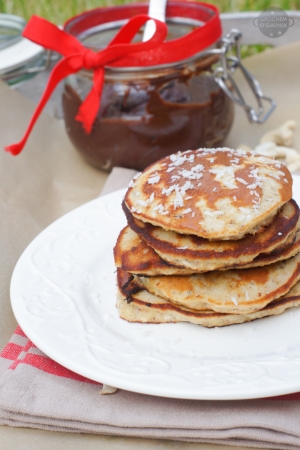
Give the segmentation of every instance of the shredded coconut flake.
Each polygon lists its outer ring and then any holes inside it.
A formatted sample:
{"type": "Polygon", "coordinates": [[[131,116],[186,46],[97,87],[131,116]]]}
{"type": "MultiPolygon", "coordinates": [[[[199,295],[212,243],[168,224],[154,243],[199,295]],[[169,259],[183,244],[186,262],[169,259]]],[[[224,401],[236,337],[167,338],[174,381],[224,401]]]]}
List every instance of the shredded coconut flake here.
{"type": "Polygon", "coordinates": [[[160,180],[160,176],[158,175],[154,175],[155,176],[151,176],[149,179],[148,177],[148,184],[157,184],[160,180]]]}
{"type": "Polygon", "coordinates": [[[167,196],[171,195],[172,192],[177,189],[177,191],[179,187],[178,184],[173,184],[175,185],[172,185],[168,188],[167,189],[165,188],[162,189],[162,194],[167,196]]]}
{"type": "Polygon", "coordinates": [[[236,180],[245,185],[248,185],[248,183],[243,179],[239,177],[236,177],[236,180]]]}
{"type": "Polygon", "coordinates": [[[241,207],[237,208],[242,212],[246,214],[249,214],[250,212],[249,208],[241,207]]]}
{"type": "Polygon", "coordinates": [[[274,173],[270,172],[269,175],[276,180],[280,180],[280,176],[274,173]]]}
{"type": "Polygon", "coordinates": [[[225,182],[224,180],[224,185],[229,189],[237,189],[237,186],[232,183],[228,182],[225,182]]]}
{"type": "Polygon", "coordinates": [[[192,180],[199,179],[203,177],[203,174],[201,173],[196,172],[192,170],[183,169],[182,171],[178,171],[179,174],[183,176],[183,178],[188,178],[186,179],[192,180]]]}
{"type": "Polygon", "coordinates": [[[174,209],[178,208],[176,207],[180,207],[184,206],[183,196],[182,195],[179,191],[180,190],[176,190],[176,195],[174,201],[174,209]]]}
{"type": "Polygon", "coordinates": [[[220,216],[218,215],[223,215],[224,213],[225,212],[220,210],[218,211],[204,211],[204,214],[209,216],[211,217],[220,216]]]}
{"type": "Polygon", "coordinates": [[[237,298],[233,296],[232,295],[231,299],[233,303],[237,306],[238,306],[237,298]]]}
{"type": "Polygon", "coordinates": [[[186,191],[190,189],[193,189],[194,187],[194,185],[189,181],[187,181],[180,189],[180,193],[183,195],[185,195],[186,191]]]}
{"type": "Polygon", "coordinates": [[[161,215],[165,215],[169,214],[169,211],[167,210],[165,210],[164,206],[161,204],[159,204],[157,205],[153,208],[154,213],[155,212],[156,212],[161,215]]]}
{"type": "Polygon", "coordinates": [[[141,200],[137,200],[137,204],[141,206],[146,207],[148,205],[148,201],[141,200]]]}
{"type": "MultiPolygon", "coordinates": [[[[176,154],[170,155],[170,158],[172,162],[170,165],[177,167],[183,164],[187,159],[187,158],[186,155],[181,156],[181,152],[179,152],[176,154]]],[[[194,160],[194,155],[191,155],[188,159],[191,162],[195,161],[194,160]],[[192,160],[191,158],[192,156],[192,160]]]]}

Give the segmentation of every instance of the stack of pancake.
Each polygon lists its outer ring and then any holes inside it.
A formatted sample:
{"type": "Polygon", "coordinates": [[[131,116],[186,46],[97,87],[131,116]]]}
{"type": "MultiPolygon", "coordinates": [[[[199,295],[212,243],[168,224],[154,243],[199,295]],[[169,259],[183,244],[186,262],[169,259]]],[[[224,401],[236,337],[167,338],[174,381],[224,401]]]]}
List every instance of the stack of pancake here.
{"type": "Polygon", "coordinates": [[[299,206],[292,198],[292,177],[284,164],[256,153],[225,148],[185,151],[162,159],[134,178],[125,195],[123,206],[128,224],[120,233],[114,251],[119,293],[117,303],[120,317],[131,322],[157,323],[176,322],[190,322],[208,327],[221,326],[249,321],[267,316],[280,314],[286,309],[300,304],[300,255],[299,206]]]}

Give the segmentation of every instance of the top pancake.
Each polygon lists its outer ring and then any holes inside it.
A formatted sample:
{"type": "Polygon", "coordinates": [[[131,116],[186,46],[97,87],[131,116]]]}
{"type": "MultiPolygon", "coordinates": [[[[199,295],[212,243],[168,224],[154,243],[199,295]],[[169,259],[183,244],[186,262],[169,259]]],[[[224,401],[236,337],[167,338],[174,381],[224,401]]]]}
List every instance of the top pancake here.
{"type": "Polygon", "coordinates": [[[211,240],[229,240],[240,239],[248,233],[254,234],[270,222],[276,213],[284,203],[291,199],[292,193],[292,178],[287,168],[279,162],[253,152],[246,152],[242,150],[232,150],[228,148],[201,149],[179,153],[164,158],[150,166],[143,172],[134,178],[125,196],[125,203],[133,215],[139,219],[178,233],[196,235],[211,240]]]}

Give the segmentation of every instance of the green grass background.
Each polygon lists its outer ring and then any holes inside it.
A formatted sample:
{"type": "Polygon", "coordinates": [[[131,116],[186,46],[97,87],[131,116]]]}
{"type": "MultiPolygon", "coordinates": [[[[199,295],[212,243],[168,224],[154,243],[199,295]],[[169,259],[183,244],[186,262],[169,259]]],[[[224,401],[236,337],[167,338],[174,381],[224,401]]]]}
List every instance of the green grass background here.
{"type": "MultiPolygon", "coordinates": [[[[141,0],[0,0],[0,12],[19,15],[27,20],[34,14],[41,16],[59,25],[64,23],[68,19],[75,15],[87,10],[103,6],[111,6],[124,4],[135,3],[141,0]]],[[[285,10],[300,9],[300,0],[209,0],[205,0],[209,3],[215,4],[221,12],[254,11],[260,11],[272,6],[277,6],[285,10]]],[[[241,52],[242,58],[265,50],[268,46],[259,45],[251,46],[241,45],[241,52]]]]}
{"type": "MultiPolygon", "coordinates": [[[[32,14],[36,14],[46,18],[51,21],[57,24],[62,24],[69,18],[79,13],[96,7],[118,5],[126,3],[136,3],[138,0],[0,0],[0,12],[19,15],[28,20],[32,14]]],[[[217,0],[209,2],[218,6],[220,12],[232,12],[249,10],[254,11],[262,10],[270,6],[278,6],[285,10],[300,9],[300,0],[217,0]]]]}

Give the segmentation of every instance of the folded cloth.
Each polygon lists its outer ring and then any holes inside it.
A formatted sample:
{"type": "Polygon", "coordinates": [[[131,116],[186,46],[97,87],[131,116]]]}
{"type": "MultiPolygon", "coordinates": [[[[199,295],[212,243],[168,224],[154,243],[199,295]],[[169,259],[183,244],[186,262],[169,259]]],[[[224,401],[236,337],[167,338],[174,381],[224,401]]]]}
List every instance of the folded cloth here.
{"type": "MultiPolygon", "coordinates": [[[[118,390],[112,395],[100,395],[102,385],[76,374],[54,362],[39,350],[18,327],[11,339],[0,354],[0,424],[6,425],[83,433],[108,434],[118,436],[167,439],[190,442],[199,442],[263,448],[286,449],[300,449],[300,393],[269,399],[238,401],[201,401],[170,399],[139,394],[118,390]]],[[[116,168],[109,177],[102,193],[107,193],[117,187],[125,186],[136,172],[125,169],[116,168]]]]}

